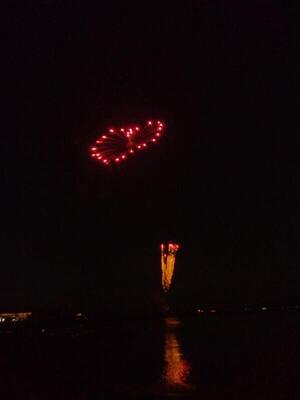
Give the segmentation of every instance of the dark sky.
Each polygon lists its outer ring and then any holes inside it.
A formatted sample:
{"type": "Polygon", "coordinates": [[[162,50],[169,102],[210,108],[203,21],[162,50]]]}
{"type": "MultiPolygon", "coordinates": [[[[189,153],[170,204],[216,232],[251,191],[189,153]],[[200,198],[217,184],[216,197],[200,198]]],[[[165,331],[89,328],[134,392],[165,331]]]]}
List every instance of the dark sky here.
{"type": "Polygon", "coordinates": [[[97,307],[102,310],[134,310],[152,306],[157,300],[160,288],[159,244],[163,240],[176,240],[182,245],[177,258],[173,295],[181,302],[252,302],[298,295],[300,279],[297,243],[297,197],[298,193],[297,152],[292,140],[296,128],[292,123],[291,91],[295,84],[297,51],[288,20],[292,11],[281,2],[258,1],[246,2],[207,1],[165,2],[142,2],[138,7],[126,2],[98,2],[98,6],[74,1],[43,1],[15,6],[11,4],[4,13],[7,29],[5,86],[6,105],[18,127],[6,141],[3,195],[3,255],[0,301],[3,307],[44,307],[63,305],[78,307],[97,307]],[[150,117],[166,121],[166,135],[158,146],[115,168],[106,168],[90,159],[87,150],[99,131],[126,123],[142,121],[150,117]]]}

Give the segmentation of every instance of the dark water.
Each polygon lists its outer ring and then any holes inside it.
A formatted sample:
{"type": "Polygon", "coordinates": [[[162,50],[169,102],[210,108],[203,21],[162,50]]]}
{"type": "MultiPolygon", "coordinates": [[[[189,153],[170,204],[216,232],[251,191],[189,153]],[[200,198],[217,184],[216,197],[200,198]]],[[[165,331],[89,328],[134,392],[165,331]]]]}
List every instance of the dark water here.
{"type": "Polygon", "coordinates": [[[253,315],[230,316],[214,315],[180,319],[176,318],[137,320],[117,320],[103,323],[96,329],[87,327],[80,331],[50,330],[29,335],[10,333],[0,335],[0,398],[33,399],[108,399],[113,398],[162,399],[175,397],[197,399],[300,399],[300,315],[296,313],[262,313],[253,315]]]}

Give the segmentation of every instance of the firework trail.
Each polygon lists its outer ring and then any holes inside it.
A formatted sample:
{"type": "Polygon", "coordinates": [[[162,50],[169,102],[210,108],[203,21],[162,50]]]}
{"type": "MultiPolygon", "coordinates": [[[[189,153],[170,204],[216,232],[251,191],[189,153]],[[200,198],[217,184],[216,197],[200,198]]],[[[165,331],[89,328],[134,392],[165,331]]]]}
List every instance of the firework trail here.
{"type": "Polygon", "coordinates": [[[162,286],[164,291],[167,292],[169,291],[171,284],[174,271],[176,254],[179,248],[179,244],[170,243],[165,248],[165,244],[161,244],[161,258],[162,280],[162,286]]]}

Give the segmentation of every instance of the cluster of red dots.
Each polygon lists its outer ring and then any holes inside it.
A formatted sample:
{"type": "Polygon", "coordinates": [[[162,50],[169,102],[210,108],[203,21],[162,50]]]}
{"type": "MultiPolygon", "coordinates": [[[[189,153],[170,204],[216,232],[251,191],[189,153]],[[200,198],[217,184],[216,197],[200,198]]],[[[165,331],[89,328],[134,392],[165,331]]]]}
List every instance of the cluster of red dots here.
{"type": "MultiPolygon", "coordinates": [[[[167,247],[167,253],[172,253],[170,254],[174,253],[173,254],[177,252],[179,248],[179,245],[175,243],[170,242],[166,247],[167,247]]],[[[161,247],[161,251],[164,252],[165,248],[165,246],[162,242],[161,247]]]]}
{"type": "Polygon", "coordinates": [[[143,150],[147,148],[149,144],[154,143],[158,141],[163,131],[164,125],[161,121],[156,121],[148,120],[143,127],[136,125],[133,127],[121,128],[115,129],[111,128],[97,139],[95,143],[90,149],[90,156],[106,165],[112,163],[119,163],[127,159],[127,157],[133,154],[137,151],[143,150]]]}

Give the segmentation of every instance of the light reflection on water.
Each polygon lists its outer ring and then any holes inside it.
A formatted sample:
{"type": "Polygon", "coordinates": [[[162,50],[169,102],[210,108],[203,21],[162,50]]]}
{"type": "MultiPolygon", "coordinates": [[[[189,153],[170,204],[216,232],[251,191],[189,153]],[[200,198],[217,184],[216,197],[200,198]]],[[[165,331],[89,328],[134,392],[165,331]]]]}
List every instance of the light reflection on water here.
{"type": "Polygon", "coordinates": [[[181,323],[182,322],[173,317],[168,317],[170,318],[165,318],[165,335],[164,354],[164,358],[163,381],[166,385],[178,388],[185,389],[190,389],[191,385],[189,384],[189,380],[191,372],[191,365],[184,356],[178,335],[178,329],[181,323]]]}

